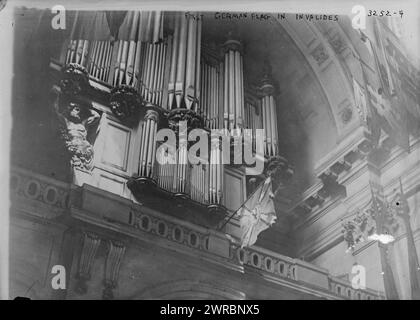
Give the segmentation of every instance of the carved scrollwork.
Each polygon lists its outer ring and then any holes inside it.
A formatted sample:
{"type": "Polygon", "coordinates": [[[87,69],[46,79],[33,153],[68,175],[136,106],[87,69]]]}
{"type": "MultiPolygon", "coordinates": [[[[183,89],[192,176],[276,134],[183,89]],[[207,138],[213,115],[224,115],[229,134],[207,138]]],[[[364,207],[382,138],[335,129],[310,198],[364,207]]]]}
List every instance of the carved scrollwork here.
{"type": "Polygon", "coordinates": [[[110,99],[110,108],[117,118],[126,122],[136,122],[135,116],[137,115],[143,105],[143,101],[135,88],[127,85],[121,85],[112,89],[110,99]]]}
{"type": "Polygon", "coordinates": [[[179,134],[180,126],[180,121],[186,121],[187,125],[187,131],[189,131],[198,128],[203,128],[204,124],[203,123],[203,119],[196,113],[192,110],[188,109],[182,109],[181,108],[172,110],[169,114],[168,117],[169,128],[179,134]]]}
{"type": "Polygon", "coordinates": [[[63,68],[62,73],[62,78],[59,84],[60,88],[64,94],[71,96],[77,96],[84,92],[89,86],[89,75],[86,69],[82,66],[78,64],[74,63],[70,63],[63,68]]]}

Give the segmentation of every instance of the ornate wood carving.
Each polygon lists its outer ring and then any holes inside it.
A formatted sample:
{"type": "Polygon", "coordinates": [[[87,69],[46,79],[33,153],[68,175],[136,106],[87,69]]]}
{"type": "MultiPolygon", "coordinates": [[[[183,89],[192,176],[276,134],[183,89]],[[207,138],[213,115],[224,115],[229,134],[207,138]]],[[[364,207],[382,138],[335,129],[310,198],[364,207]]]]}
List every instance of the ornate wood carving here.
{"type": "Polygon", "coordinates": [[[131,123],[137,123],[136,115],[138,115],[139,111],[143,104],[142,100],[136,89],[130,86],[126,85],[121,85],[116,87],[111,90],[110,103],[110,107],[112,111],[120,120],[131,123]]]}
{"type": "Polygon", "coordinates": [[[53,107],[60,121],[61,133],[68,151],[71,156],[71,164],[73,168],[78,168],[84,170],[91,170],[92,166],[94,152],[91,143],[87,140],[88,132],[88,128],[94,124],[99,118],[99,113],[95,111],[88,106],[67,98],[61,101],[61,89],[53,88],[52,92],[54,96],[53,107]],[[61,105],[64,105],[65,111],[61,110],[61,105]]]}
{"type": "Polygon", "coordinates": [[[62,78],[60,81],[59,85],[63,93],[70,96],[77,96],[84,92],[89,86],[89,75],[86,69],[82,66],[78,64],[74,63],[70,63],[65,66],[62,70],[62,78]]]}

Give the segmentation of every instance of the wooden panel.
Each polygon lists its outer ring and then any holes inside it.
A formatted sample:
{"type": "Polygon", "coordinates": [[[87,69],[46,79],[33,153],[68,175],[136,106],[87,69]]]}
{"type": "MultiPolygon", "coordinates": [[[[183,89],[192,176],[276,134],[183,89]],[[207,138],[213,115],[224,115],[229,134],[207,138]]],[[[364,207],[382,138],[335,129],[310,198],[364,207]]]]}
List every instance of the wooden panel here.
{"type": "Polygon", "coordinates": [[[130,140],[130,131],[123,127],[116,124],[117,123],[107,122],[105,130],[106,130],[103,143],[105,144],[102,151],[101,162],[106,165],[113,167],[122,171],[127,171],[128,156],[130,140]]]}
{"type": "Polygon", "coordinates": [[[234,171],[230,169],[226,168],[224,178],[224,204],[226,208],[232,211],[236,210],[243,204],[244,200],[245,191],[244,176],[242,172],[234,171]]]}
{"type": "Polygon", "coordinates": [[[113,193],[122,196],[124,191],[124,181],[120,179],[114,178],[111,176],[100,174],[98,181],[98,187],[102,189],[113,193]]]}

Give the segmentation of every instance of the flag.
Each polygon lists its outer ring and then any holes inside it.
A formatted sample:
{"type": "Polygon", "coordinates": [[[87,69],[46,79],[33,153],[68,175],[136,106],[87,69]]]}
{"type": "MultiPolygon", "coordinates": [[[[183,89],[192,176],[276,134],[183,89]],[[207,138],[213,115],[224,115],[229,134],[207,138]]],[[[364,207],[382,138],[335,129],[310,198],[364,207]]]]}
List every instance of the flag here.
{"type": "Polygon", "coordinates": [[[106,12],[102,11],[79,11],[76,15],[73,26],[71,34],[70,39],[75,40],[79,39],[88,40],[110,40],[112,35],[107,19],[106,12]]]}
{"type": "Polygon", "coordinates": [[[369,104],[375,111],[374,121],[375,125],[379,125],[399,146],[409,152],[410,150],[409,146],[408,121],[405,107],[401,97],[396,92],[395,83],[390,70],[387,57],[381,37],[379,25],[374,25],[375,38],[377,39],[376,44],[372,43],[371,39],[361,32],[362,38],[372,56],[376,70],[375,76],[367,74],[362,65],[362,70],[366,86],[366,91],[369,104]]]}
{"type": "Polygon", "coordinates": [[[275,223],[277,217],[276,216],[273,198],[274,196],[272,190],[272,182],[269,176],[264,182],[238,210],[238,215],[240,219],[240,227],[241,235],[240,240],[241,248],[252,246],[257,240],[258,235],[263,231],[267,229],[275,223]]]}

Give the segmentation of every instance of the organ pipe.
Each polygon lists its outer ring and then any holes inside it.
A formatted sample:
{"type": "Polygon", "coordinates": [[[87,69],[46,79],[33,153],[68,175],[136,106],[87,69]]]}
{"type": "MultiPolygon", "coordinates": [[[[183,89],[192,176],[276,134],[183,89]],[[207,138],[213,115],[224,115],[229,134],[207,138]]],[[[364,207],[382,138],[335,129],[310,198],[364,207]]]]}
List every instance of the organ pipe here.
{"type": "Polygon", "coordinates": [[[204,120],[206,128],[215,129],[219,128],[219,116],[221,106],[220,83],[221,79],[220,74],[220,65],[218,61],[214,62],[210,62],[202,59],[201,68],[201,78],[200,99],[199,104],[200,108],[199,113],[204,120]]]}
{"type": "Polygon", "coordinates": [[[163,36],[163,14],[158,11],[151,12],[143,11],[130,11],[125,18],[119,30],[118,39],[115,44],[116,48],[114,67],[115,69],[112,81],[113,86],[124,84],[136,87],[140,86],[143,97],[148,101],[158,105],[157,92],[157,79],[160,75],[158,72],[164,51],[160,43],[163,36]],[[147,68],[146,72],[143,68],[147,68]]]}
{"type": "Polygon", "coordinates": [[[265,71],[261,86],[261,91],[262,95],[261,102],[262,118],[265,136],[264,141],[264,146],[265,156],[274,156],[278,154],[278,136],[277,121],[276,106],[274,96],[274,87],[273,83],[271,79],[271,69],[267,62],[265,62],[265,71]]]}
{"type": "Polygon", "coordinates": [[[159,187],[168,191],[173,192],[173,182],[175,171],[175,148],[171,148],[167,151],[167,155],[165,149],[161,148],[157,156],[158,163],[157,164],[157,175],[158,183],[159,187]],[[167,162],[163,161],[167,158],[167,162]]]}
{"type": "Polygon", "coordinates": [[[157,131],[159,120],[159,114],[155,109],[150,108],[146,112],[142,126],[141,133],[140,155],[139,158],[139,175],[142,177],[146,177],[152,179],[154,178],[156,153],[156,139],[157,131]]]}
{"type": "Polygon", "coordinates": [[[180,142],[176,151],[176,164],[174,172],[173,188],[173,192],[178,195],[187,195],[189,192],[189,177],[188,152],[188,144],[186,140],[180,138],[180,142]]]}
{"type": "Polygon", "coordinates": [[[167,44],[164,40],[157,43],[144,43],[144,58],[142,62],[142,66],[140,87],[140,91],[143,99],[153,104],[153,105],[162,106],[163,89],[166,58],[167,44]]]}
{"type": "Polygon", "coordinates": [[[191,15],[187,16],[183,14],[177,14],[174,19],[173,25],[174,31],[172,44],[170,70],[168,90],[168,109],[184,108],[196,111],[197,100],[199,93],[199,72],[200,56],[201,52],[200,48],[201,44],[201,19],[195,18],[191,15]]]}
{"type": "Polygon", "coordinates": [[[209,205],[221,205],[222,201],[223,187],[223,177],[224,173],[223,170],[222,153],[220,144],[219,140],[219,136],[212,137],[211,143],[210,160],[209,168],[208,199],[209,205]]]}
{"type": "Polygon", "coordinates": [[[237,40],[231,39],[225,42],[224,47],[225,54],[224,55],[224,120],[224,127],[237,133],[243,126],[244,104],[243,96],[244,92],[243,83],[243,67],[242,54],[241,52],[242,48],[241,43],[237,40]]]}

